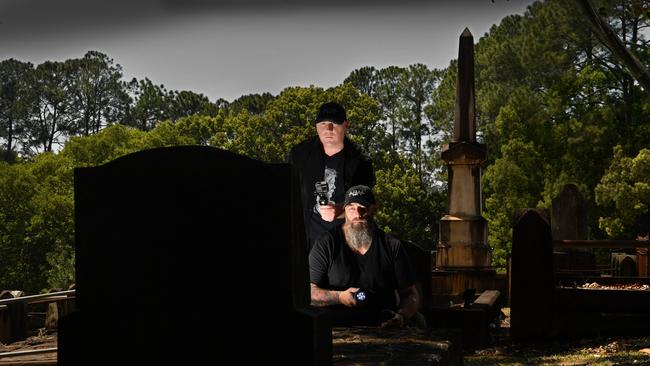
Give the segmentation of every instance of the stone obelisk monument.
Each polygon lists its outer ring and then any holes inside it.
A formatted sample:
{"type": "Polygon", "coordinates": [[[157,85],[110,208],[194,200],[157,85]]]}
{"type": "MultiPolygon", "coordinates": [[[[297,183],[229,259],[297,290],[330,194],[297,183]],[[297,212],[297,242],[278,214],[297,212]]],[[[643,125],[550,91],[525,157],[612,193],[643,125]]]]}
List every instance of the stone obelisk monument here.
{"type": "Polygon", "coordinates": [[[449,213],[440,220],[440,236],[436,257],[436,266],[440,269],[478,269],[490,267],[491,250],[487,242],[487,222],[481,215],[482,200],[481,195],[481,166],[487,155],[485,145],[476,142],[474,75],[473,36],[466,27],[460,38],[454,131],[452,142],[444,146],[441,157],[448,164],[448,179],[449,213]]]}
{"type": "Polygon", "coordinates": [[[487,153],[485,145],[476,141],[473,38],[467,27],[460,37],[454,130],[452,141],[443,147],[442,156],[448,167],[448,193],[449,213],[440,220],[440,236],[436,251],[436,262],[435,269],[432,273],[432,302],[440,304],[448,304],[461,298],[466,291],[482,291],[495,288],[495,271],[491,264],[491,249],[487,242],[487,222],[481,215],[482,210],[481,179],[481,167],[486,159],[487,153]]]}

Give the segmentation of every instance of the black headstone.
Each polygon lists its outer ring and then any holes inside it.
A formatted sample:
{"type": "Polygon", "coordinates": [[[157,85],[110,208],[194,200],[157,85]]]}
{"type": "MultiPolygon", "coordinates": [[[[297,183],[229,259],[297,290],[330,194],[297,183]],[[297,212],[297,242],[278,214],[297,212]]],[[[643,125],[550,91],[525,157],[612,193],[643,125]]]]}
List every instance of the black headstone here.
{"type": "Polygon", "coordinates": [[[194,146],[153,149],[125,156],[98,167],[75,169],[76,265],[77,311],[61,321],[59,332],[59,361],[60,365],[119,364],[190,364],[231,362],[245,364],[277,363],[300,364],[326,364],[331,351],[331,329],[325,315],[309,306],[308,264],[302,226],[298,190],[292,188],[291,167],[284,164],[267,164],[218,149],[194,146]]]}
{"type": "Polygon", "coordinates": [[[587,221],[586,202],[575,184],[565,184],[558,195],[552,200],[551,217],[553,239],[558,240],[587,240],[587,221]]]}
{"type": "MultiPolygon", "coordinates": [[[[575,184],[565,184],[558,195],[552,200],[551,219],[552,236],[554,240],[586,240],[588,235],[587,224],[587,208],[585,200],[575,184]]],[[[589,249],[581,248],[572,248],[555,253],[556,264],[556,268],[560,270],[564,269],[579,270],[591,270],[595,268],[595,258],[593,254],[589,249]]]]}
{"type": "Polygon", "coordinates": [[[522,339],[548,336],[552,333],[554,290],[553,254],[550,225],[548,221],[547,213],[540,209],[522,209],[517,211],[513,231],[513,238],[511,262],[511,322],[510,335],[516,339],[522,339]]]}

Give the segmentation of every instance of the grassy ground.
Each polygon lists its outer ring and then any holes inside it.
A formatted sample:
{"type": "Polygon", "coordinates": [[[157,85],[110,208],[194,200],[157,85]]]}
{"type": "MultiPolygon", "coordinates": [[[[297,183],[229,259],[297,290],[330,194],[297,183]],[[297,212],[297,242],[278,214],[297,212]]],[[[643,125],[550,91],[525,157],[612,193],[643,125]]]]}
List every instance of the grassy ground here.
{"type": "MultiPolygon", "coordinates": [[[[490,348],[481,349],[465,355],[464,364],[469,366],[478,365],[570,365],[574,366],[581,365],[650,365],[650,337],[603,337],[590,339],[558,340],[549,342],[527,343],[512,343],[508,336],[508,319],[506,317],[494,334],[494,343],[490,348]]],[[[509,309],[505,309],[507,315],[509,309]]]]}
{"type": "Polygon", "coordinates": [[[583,340],[560,343],[561,342],[542,344],[517,344],[497,346],[476,351],[472,354],[466,355],[464,359],[466,365],[650,365],[650,337],[643,338],[610,338],[583,340]]]}

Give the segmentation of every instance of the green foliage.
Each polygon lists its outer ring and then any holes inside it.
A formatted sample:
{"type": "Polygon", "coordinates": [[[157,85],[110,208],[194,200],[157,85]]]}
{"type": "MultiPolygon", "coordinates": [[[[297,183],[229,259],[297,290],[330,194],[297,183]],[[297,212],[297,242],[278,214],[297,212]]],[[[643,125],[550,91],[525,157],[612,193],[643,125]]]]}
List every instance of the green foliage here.
{"type": "Polygon", "coordinates": [[[609,168],[595,189],[597,203],[603,206],[616,209],[610,211],[607,216],[599,218],[599,224],[609,237],[635,239],[637,234],[647,234],[650,230],[650,150],[642,149],[636,157],[632,158],[625,156],[622,147],[617,145],[614,149],[614,156],[609,168]]]}
{"type": "Polygon", "coordinates": [[[198,145],[207,146],[210,140],[217,132],[222,122],[222,118],[202,115],[193,115],[193,116],[181,118],[176,123],[169,120],[159,123],[154,129],[143,135],[139,149],[170,146],[189,145],[198,145]]]}
{"type": "MultiPolygon", "coordinates": [[[[0,281],[5,287],[36,291],[48,286],[65,287],[74,278],[72,168],[99,165],[129,153],[155,147],[185,145],[215,146],[267,162],[285,162],[290,147],[315,134],[313,120],[321,103],[334,100],[346,107],[350,121],[349,136],[371,155],[377,174],[376,193],[381,204],[377,223],[399,237],[433,249],[437,240],[438,220],[446,211],[446,168],[440,158],[441,146],[451,140],[455,109],[456,59],[444,70],[430,70],[424,64],[378,69],[369,65],[353,71],[341,85],[327,89],[314,86],[285,88],[277,97],[268,93],[245,95],[230,103],[221,98],[212,104],[205,96],[189,91],[170,91],[148,79],[122,82],[121,67],[101,52],[90,51],[83,58],[37,65],[10,60],[0,62],[0,136],[2,159],[14,164],[0,163],[0,281]],[[57,144],[66,143],[57,155],[57,144]]],[[[475,55],[477,140],[487,145],[489,152],[483,178],[485,216],[489,223],[489,243],[494,247],[494,265],[502,268],[511,249],[513,210],[523,207],[547,207],[565,183],[575,183],[588,201],[591,224],[591,236],[629,237],[648,229],[650,118],[650,91],[641,89],[627,69],[598,41],[572,3],[550,0],[531,4],[525,14],[506,17],[477,42],[475,55]]],[[[635,2],[599,2],[600,13],[646,66],[650,61],[650,49],[643,31],[650,23],[635,2]]]]}
{"type": "Polygon", "coordinates": [[[31,217],[36,213],[32,199],[36,192],[36,178],[32,175],[27,166],[19,164],[11,165],[0,161],[0,207],[3,207],[0,211],[0,281],[5,289],[23,289],[24,284],[29,283],[31,277],[28,269],[29,265],[27,255],[28,248],[24,240],[28,236],[31,217]]]}
{"type": "Polygon", "coordinates": [[[262,114],[266,109],[268,103],[274,99],[274,96],[269,93],[264,93],[262,94],[251,94],[242,96],[238,98],[232,102],[227,104],[226,108],[229,113],[236,114],[243,111],[253,114],[262,114]]]}
{"type": "Polygon", "coordinates": [[[75,167],[91,166],[100,165],[123,155],[140,150],[141,142],[144,139],[145,133],[139,130],[122,125],[113,125],[102,130],[97,134],[85,137],[74,137],[69,140],[60,154],[72,160],[75,167]]]}
{"type": "Polygon", "coordinates": [[[379,205],[379,210],[376,216],[377,224],[384,230],[403,240],[411,241],[425,248],[434,249],[438,238],[438,220],[443,215],[444,209],[442,202],[446,202],[446,196],[437,191],[427,192],[422,188],[417,171],[407,163],[394,165],[376,172],[377,183],[374,189],[379,205]]]}
{"type": "Polygon", "coordinates": [[[59,278],[56,283],[62,285],[70,284],[73,279],[74,267],[56,268],[46,259],[54,252],[58,252],[59,260],[72,263],[71,254],[74,247],[74,231],[72,189],[72,165],[70,160],[62,156],[49,153],[38,155],[33,163],[10,165],[0,164],[0,199],[3,209],[0,215],[0,282],[7,288],[21,289],[31,293],[38,292],[48,286],[50,278],[59,278]]]}
{"type": "Polygon", "coordinates": [[[70,71],[68,83],[68,93],[71,99],[70,104],[70,117],[74,121],[69,134],[75,134],[88,135],[92,133],[96,133],[103,127],[112,122],[123,119],[128,101],[128,96],[120,80],[122,76],[122,68],[106,55],[96,51],[89,51],[83,58],[67,60],[65,64],[70,71]]]}
{"type": "Polygon", "coordinates": [[[203,95],[188,91],[183,91],[177,92],[169,92],[168,97],[170,101],[170,105],[169,118],[175,121],[183,117],[187,117],[195,115],[217,116],[219,109],[215,104],[210,103],[209,99],[203,95]]]}
{"type": "Polygon", "coordinates": [[[441,71],[435,70],[429,70],[425,64],[414,64],[404,68],[393,66],[378,70],[373,67],[365,67],[354,71],[346,78],[345,83],[351,85],[363,94],[371,97],[379,103],[378,116],[380,120],[376,125],[376,129],[368,131],[365,141],[373,141],[372,145],[368,144],[364,146],[368,151],[379,152],[389,150],[392,155],[399,155],[406,158],[415,168],[418,173],[420,184],[424,187],[437,183],[429,177],[440,167],[440,160],[436,158],[434,150],[439,149],[440,140],[436,138],[431,127],[435,125],[430,111],[433,107],[434,91],[440,80],[441,71]]]}
{"type": "Polygon", "coordinates": [[[372,146],[377,129],[378,109],[376,102],[369,97],[360,93],[348,83],[337,87],[325,90],[317,87],[291,87],[284,90],[266,105],[265,113],[255,114],[243,110],[225,117],[222,128],[211,142],[212,145],[268,162],[284,162],[291,147],[303,140],[315,134],[313,121],[320,105],[328,101],[335,101],[342,104],[348,110],[348,118],[352,121],[349,130],[349,136],[367,149],[372,146]]]}
{"type": "Polygon", "coordinates": [[[541,164],[542,159],[532,142],[525,142],[521,139],[513,139],[501,147],[501,157],[487,168],[483,176],[484,193],[486,197],[484,215],[489,224],[488,240],[493,249],[493,262],[497,267],[505,268],[506,259],[510,252],[512,245],[512,231],[514,212],[517,208],[535,207],[543,184],[541,164]]]}
{"type": "Polygon", "coordinates": [[[0,62],[0,137],[7,141],[0,157],[7,162],[13,162],[17,160],[17,154],[15,150],[17,142],[23,134],[28,120],[30,102],[29,97],[28,86],[25,81],[32,68],[31,63],[24,63],[13,59],[10,59],[0,62]]]}
{"type": "Polygon", "coordinates": [[[134,102],[133,106],[128,110],[123,122],[128,125],[146,131],[153,129],[158,122],[169,118],[170,114],[170,104],[169,97],[166,90],[163,85],[157,85],[147,78],[143,80],[139,80],[134,79],[129,83],[129,87],[132,91],[134,102]]]}
{"type": "MultiPolygon", "coordinates": [[[[503,266],[510,249],[513,211],[520,207],[549,207],[552,199],[565,183],[575,183],[588,201],[588,218],[603,216],[612,218],[611,227],[615,227],[614,211],[595,206],[593,191],[610,164],[612,147],[619,143],[627,154],[635,154],[650,142],[647,138],[648,111],[642,109],[649,92],[635,86],[627,72],[590,31],[580,13],[569,3],[551,0],[532,4],[524,15],[506,17],[478,42],[476,47],[477,99],[476,103],[479,138],[489,147],[488,163],[484,176],[485,216],[489,223],[489,240],[494,249],[494,265],[503,266]]],[[[631,47],[639,50],[648,48],[637,31],[648,24],[648,19],[642,20],[633,12],[621,12],[617,5],[603,3],[601,13],[620,34],[625,33],[631,47]],[[621,29],[621,19],[625,19],[626,29],[621,29]]],[[[453,71],[446,71],[436,94],[437,107],[432,110],[444,127],[452,119],[453,71]]],[[[594,219],[589,226],[591,235],[602,235],[594,219]]]]}

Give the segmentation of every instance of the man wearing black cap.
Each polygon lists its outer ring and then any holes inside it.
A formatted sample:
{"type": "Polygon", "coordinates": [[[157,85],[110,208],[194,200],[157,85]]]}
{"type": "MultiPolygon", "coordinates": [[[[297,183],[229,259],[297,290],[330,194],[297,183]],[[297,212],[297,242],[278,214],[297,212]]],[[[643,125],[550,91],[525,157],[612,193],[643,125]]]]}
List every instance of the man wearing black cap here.
{"type": "Polygon", "coordinates": [[[346,189],[355,185],[362,184],[373,187],[375,180],[374,172],[370,158],[364,154],[358,146],[346,137],[345,133],[349,125],[345,109],[336,102],[327,102],[320,107],[315,120],[315,124],[317,135],[294,146],[289,155],[289,161],[299,174],[305,229],[310,248],[319,236],[343,222],[341,216],[343,212],[342,202],[346,189]],[[316,187],[317,183],[320,190],[320,196],[316,187]]]}
{"type": "Polygon", "coordinates": [[[309,257],[311,290],[311,305],[327,307],[333,310],[332,317],[333,325],[361,325],[404,326],[408,320],[417,313],[420,301],[414,273],[404,247],[399,240],[385,233],[374,224],[373,217],[377,207],[373,193],[369,187],[361,185],[352,187],[346,192],[344,204],[345,216],[345,223],[331,230],[319,238],[311,249],[309,257]],[[400,297],[397,303],[396,291],[400,297]]]}

